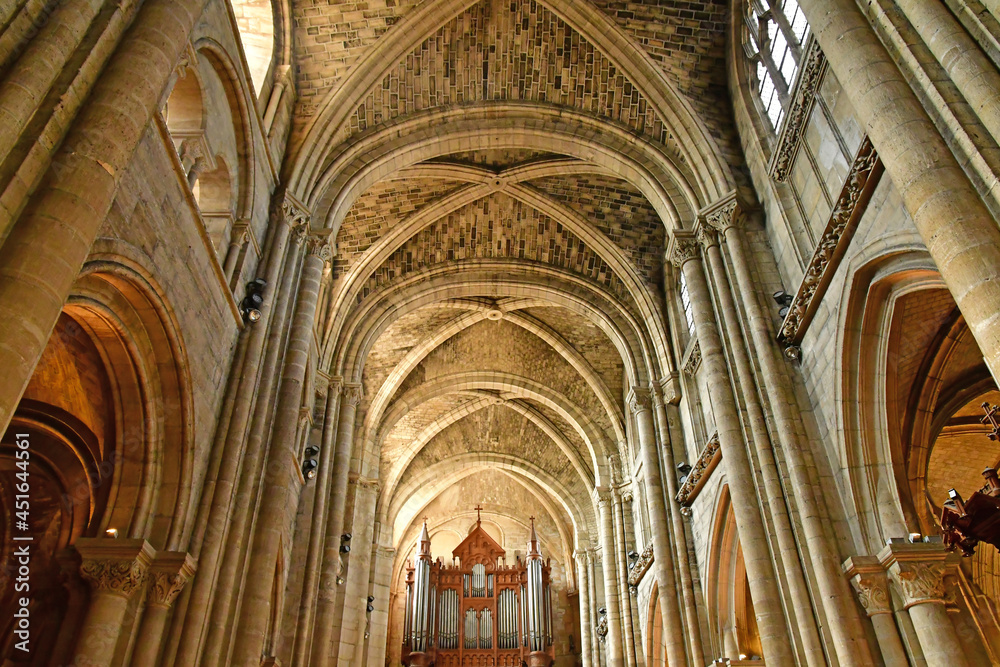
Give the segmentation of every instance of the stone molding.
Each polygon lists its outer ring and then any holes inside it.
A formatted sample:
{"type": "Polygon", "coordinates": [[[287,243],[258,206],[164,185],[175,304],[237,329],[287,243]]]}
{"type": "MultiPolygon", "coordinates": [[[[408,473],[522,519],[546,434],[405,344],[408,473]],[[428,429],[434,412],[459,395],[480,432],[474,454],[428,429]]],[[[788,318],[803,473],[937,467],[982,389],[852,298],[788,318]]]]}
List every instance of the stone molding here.
{"type": "Polygon", "coordinates": [[[940,542],[922,543],[907,543],[901,540],[893,540],[879,553],[878,559],[899,591],[906,609],[919,604],[936,603],[944,604],[946,599],[944,579],[949,561],[958,558],[945,550],[940,542]]]}
{"type": "Polygon", "coordinates": [[[100,592],[114,595],[129,599],[144,584],[149,566],[155,555],[155,551],[149,543],[144,540],[120,540],[108,538],[79,538],[75,546],[81,557],[80,574],[95,593],[100,592]]]}
{"type": "Polygon", "coordinates": [[[369,478],[352,473],[349,478],[349,484],[355,486],[366,489],[373,490],[376,494],[380,491],[380,486],[378,480],[369,478]]]}
{"type": "Polygon", "coordinates": [[[700,245],[692,232],[674,231],[668,246],[665,259],[674,266],[678,268],[682,267],[686,262],[700,257],[700,245]]]}
{"type": "Polygon", "coordinates": [[[700,225],[708,227],[722,233],[732,227],[737,226],[742,218],[743,208],[740,204],[735,189],[713,204],[703,209],[699,214],[700,225]]]}
{"type": "Polygon", "coordinates": [[[659,391],[655,394],[661,397],[664,404],[672,404],[676,405],[680,401],[681,395],[679,376],[677,373],[671,373],[670,375],[663,378],[659,381],[659,391]]]}
{"type": "Polygon", "coordinates": [[[182,552],[159,552],[149,568],[149,583],[147,604],[165,608],[169,608],[180,594],[197,569],[196,561],[189,554],[182,552]]]}
{"type": "Polygon", "coordinates": [[[718,247],[720,243],[719,234],[716,230],[702,221],[700,221],[695,231],[696,241],[706,250],[714,247],[718,247]]]}
{"type": "Polygon", "coordinates": [[[307,254],[311,256],[317,256],[324,262],[329,262],[333,256],[333,252],[330,229],[309,233],[306,239],[307,254]]]}
{"type": "Polygon", "coordinates": [[[843,568],[849,578],[861,604],[869,617],[881,614],[892,614],[892,608],[888,577],[877,558],[869,556],[859,556],[850,558],[843,564],[843,568]]]}
{"type": "Polygon", "coordinates": [[[783,182],[787,179],[804,134],[806,123],[813,106],[818,88],[826,69],[827,61],[817,41],[811,34],[802,49],[803,55],[799,76],[791,94],[792,102],[788,110],[768,167],[768,172],[775,181],[783,182]]]}
{"type": "Polygon", "coordinates": [[[652,543],[646,547],[630,570],[628,581],[631,590],[637,588],[643,577],[653,564],[654,558],[652,543]]]}
{"type": "Polygon", "coordinates": [[[356,408],[360,404],[362,397],[362,385],[358,383],[343,383],[343,391],[342,400],[343,402],[356,408]]]}
{"type": "Polygon", "coordinates": [[[675,498],[678,503],[685,507],[691,505],[712,472],[718,465],[722,458],[718,434],[711,437],[680,488],[675,498]]]}
{"type": "Polygon", "coordinates": [[[682,369],[684,373],[692,377],[695,375],[700,366],[702,357],[700,347],[700,343],[696,337],[686,356],[682,365],[682,369]]]}
{"type": "Polygon", "coordinates": [[[851,242],[853,235],[883,172],[883,167],[870,140],[866,136],[858,151],[839,197],[833,209],[831,216],[806,269],[802,280],[779,332],[779,340],[788,345],[796,345],[801,341],[805,331],[812,319],[838,266],[851,242]]]}

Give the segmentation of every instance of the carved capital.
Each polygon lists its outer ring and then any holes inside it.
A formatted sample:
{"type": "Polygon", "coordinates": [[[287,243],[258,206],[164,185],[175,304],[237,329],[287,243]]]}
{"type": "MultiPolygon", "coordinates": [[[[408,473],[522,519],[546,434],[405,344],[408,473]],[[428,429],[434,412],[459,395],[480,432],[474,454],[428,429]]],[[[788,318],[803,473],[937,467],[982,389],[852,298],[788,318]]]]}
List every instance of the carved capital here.
{"type": "Polygon", "coordinates": [[[309,233],[305,241],[308,255],[319,257],[322,261],[327,262],[331,260],[333,255],[330,233],[329,229],[319,232],[309,233]]]}
{"type": "Polygon", "coordinates": [[[879,554],[879,560],[897,587],[904,601],[904,608],[927,603],[943,603],[945,599],[945,586],[944,579],[948,554],[939,543],[904,543],[900,540],[892,540],[879,554]]]}
{"type": "Polygon", "coordinates": [[[666,259],[676,267],[680,268],[688,261],[699,258],[700,254],[700,246],[693,234],[689,232],[685,232],[675,231],[667,251],[666,259]]]}
{"type": "Polygon", "coordinates": [[[889,584],[887,575],[878,559],[870,556],[851,557],[843,564],[843,568],[849,578],[861,604],[869,617],[881,614],[887,614],[892,613],[891,598],[889,591],[889,584]]]}
{"type": "Polygon", "coordinates": [[[732,191],[719,201],[703,210],[700,217],[701,225],[723,233],[731,227],[737,226],[742,217],[742,212],[736,196],[736,192],[732,191]]]}
{"type": "Polygon", "coordinates": [[[167,552],[158,554],[150,568],[148,577],[149,581],[147,604],[167,608],[171,606],[196,571],[196,561],[186,553],[180,552],[167,552]]]}
{"type": "Polygon", "coordinates": [[[344,387],[344,382],[343,377],[339,376],[331,377],[328,382],[328,395],[335,398],[340,396],[344,387]]]}
{"type": "Polygon", "coordinates": [[[716,230],[704,224],[699,224],[695,233],[698,243],[706,250],[712,247],[717,247],[719,244],[719,235],[716,230]]]}
{"type": "Polygon", "coordinates": [[[661,379],[659,383],[662,394],[663,401],[667,404],[676,404],[680,401],[681,395],[679,377],[677,373],[674,373],[661,379]]]}
{"type": "Polygon", "coordinates": [[[362,385],[355,383],[345,383],[343,386],[343,394],[342,399],[343,403],[355,408],[360,404],[362,397],[362,385]]]}
{"type": "Polygon", "coordinates": [[[651,406],[651,390],[641,387],[632,387],[627,398],[628,406],[633,415],[637,415],[644,411],[650,410],[651,406]]]}
{"type": "Polygon", "coordinates": [[[376,494],[380,491],[380,486],[377,479],[368,478],[360,475],[352,474],[349,479],[349,483],[360,488],[371,490],[376,494]]]}
{"type": "Polygon", "coordinates": [[[610,508],[613,499],[611,491],[605,487],[598,487],[593,492],[593,496],[595,501],[601,509],[605,510],[610,508]]]}
{"type": "Polygon", "coordinates": [[[95,593],[105,593],[119,596],[128,599],[142,587],[146,574],[155,552],[145,540],[118,540],[103,538],[80,538],[75,545],[81,556],[80,574],[95,593]]]}
{"type": "Polygon", "coordinates": [[[308,230],[311,215],[303,204],[286,191],[281,195],[280,205],[278,211],[280,221],[288,225],[294,230],[299,229],[308,230]]]}

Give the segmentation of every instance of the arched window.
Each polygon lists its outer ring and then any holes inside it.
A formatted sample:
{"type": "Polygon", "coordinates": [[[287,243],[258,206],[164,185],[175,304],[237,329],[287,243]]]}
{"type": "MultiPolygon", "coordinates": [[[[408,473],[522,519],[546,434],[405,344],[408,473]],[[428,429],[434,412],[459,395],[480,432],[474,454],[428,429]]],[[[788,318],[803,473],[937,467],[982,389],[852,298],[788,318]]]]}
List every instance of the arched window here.
{"type": "Polygon", "coordinates": [[[259,95],[272,64],[275,47],[274,13],[271,0],[232,0],[232,4],[255,93],[259,95]]]}
{"type": "Polygon", "coordinates": [[[808,33],[808,24],[796,0],[747,0],[743,41],[746,55],[749,61],[750,78],[756,89],[763,112],[775,131],[779,129],[790,100],[790,95],[802,56],[802,46],[808,33]]]}

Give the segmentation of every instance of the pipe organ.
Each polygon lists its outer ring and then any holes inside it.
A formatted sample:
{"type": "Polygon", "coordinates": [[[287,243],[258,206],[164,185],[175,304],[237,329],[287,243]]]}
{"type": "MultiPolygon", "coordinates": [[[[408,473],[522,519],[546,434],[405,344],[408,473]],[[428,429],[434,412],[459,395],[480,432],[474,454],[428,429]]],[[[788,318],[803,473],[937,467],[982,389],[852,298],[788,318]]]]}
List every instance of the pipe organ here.
{"type": "Polygon", "coordinates": [[[425,521],[419,540],[417,554],[407,568],[406,610],[402,662],[407,667],[528,667],[549,667],[554,659],[550,578],[550,565],[540,554],[532,516],[527,556],[509,567],[504,559],[505,551],[485,532],[478,518],[476,527],[454,551],[452,565],[431,561],[430,539],[425,521]]]}

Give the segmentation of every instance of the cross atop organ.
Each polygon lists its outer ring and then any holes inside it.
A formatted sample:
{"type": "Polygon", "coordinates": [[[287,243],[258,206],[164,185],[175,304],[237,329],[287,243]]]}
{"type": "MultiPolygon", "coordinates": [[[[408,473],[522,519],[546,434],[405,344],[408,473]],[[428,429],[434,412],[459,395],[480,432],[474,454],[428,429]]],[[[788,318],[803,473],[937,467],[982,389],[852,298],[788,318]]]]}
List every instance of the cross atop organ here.
{"type": "Polygon", "coordinates": [[[478,506],[476,527],[453,551],[453,564],[447,565],[440,559],[432,563],[430,539],[425,519],[413,561],[407,568],[407,595],[402,662],[408,667],[488,667],[550,667],[554,657],[549,563],[542,559],[532,516],[527,555],[508,567],[504,549],[483,529],[478,506]]]}

